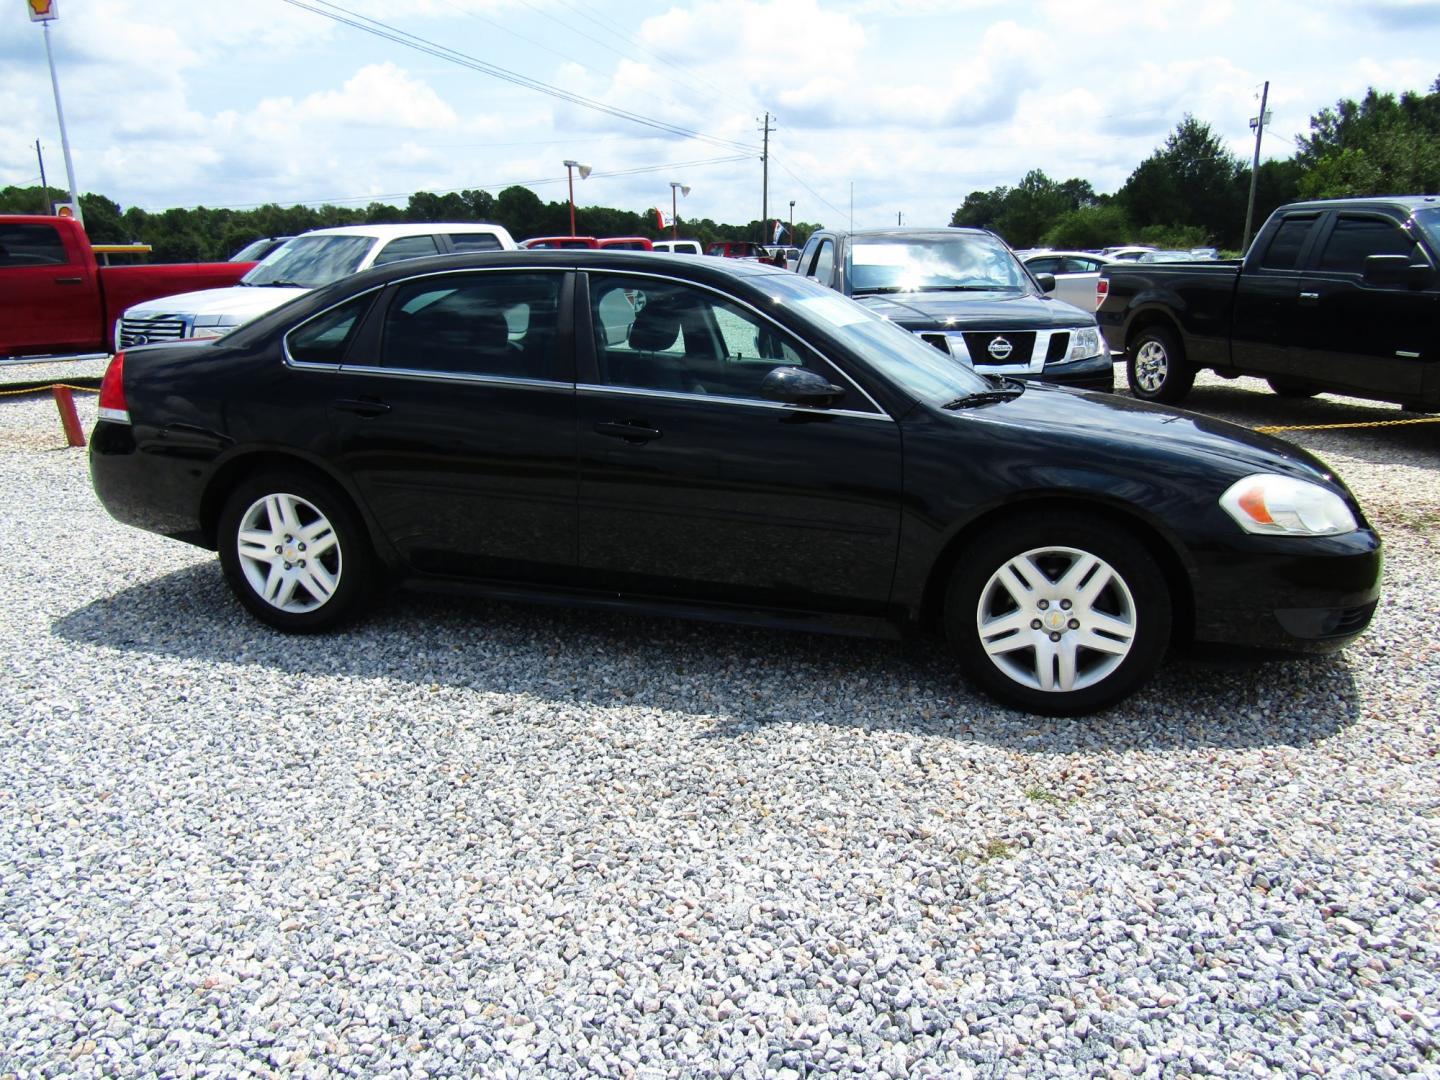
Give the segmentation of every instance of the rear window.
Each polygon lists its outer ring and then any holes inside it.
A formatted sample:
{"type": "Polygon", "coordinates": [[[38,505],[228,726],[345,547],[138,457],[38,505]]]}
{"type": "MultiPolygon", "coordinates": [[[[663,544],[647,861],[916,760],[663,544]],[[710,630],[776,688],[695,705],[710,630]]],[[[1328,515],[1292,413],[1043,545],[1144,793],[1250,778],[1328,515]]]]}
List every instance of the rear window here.
{"type": "Polygon", "coordinates": [[[498,237],[489,233],[463,233],[459,234],[448,234],[448,238],[455,252],[489,251],[502,250],[502,245],[498,237]]]}
{"type": "Polygon", "coordinates": [[[64,246],[56,227],[42,223],[0,224],[0,267],[39,265],[62,265],[68,262],[64,246]]]}

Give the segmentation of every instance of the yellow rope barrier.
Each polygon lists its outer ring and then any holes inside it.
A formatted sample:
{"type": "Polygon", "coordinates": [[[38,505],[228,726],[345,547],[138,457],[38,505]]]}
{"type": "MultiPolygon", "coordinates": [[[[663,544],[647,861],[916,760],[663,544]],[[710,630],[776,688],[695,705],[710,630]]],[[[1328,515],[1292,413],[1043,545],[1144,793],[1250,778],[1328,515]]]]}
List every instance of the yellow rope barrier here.
{"type": "Polygon", "coordinates": [[[32,386],[17,390],[6,390],[0,391],[0,396],[13,396],[45,393],[57,389],[67,389],[75,392],[88,393],[98,393],[100,389],[93,387],[86,387],[61,383],[32,386]]]}
{"type": "Polygon", "coordinates": [[[1316,431],[1369,428],[1436,423],[1440,423],[1440,416],[1435,417],[1411,418],[1406,419],[1332,424],[1304,425],[1264,426],[1253,428],[1256,432],[1266,434],[1294,431],[1316,431]]]}

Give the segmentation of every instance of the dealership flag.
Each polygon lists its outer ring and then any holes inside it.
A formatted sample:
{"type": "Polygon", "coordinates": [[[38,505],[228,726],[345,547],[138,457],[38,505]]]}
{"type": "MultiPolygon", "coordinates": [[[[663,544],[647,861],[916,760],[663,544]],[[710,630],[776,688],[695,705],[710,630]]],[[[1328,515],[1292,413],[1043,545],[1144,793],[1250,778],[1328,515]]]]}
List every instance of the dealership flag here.
{"type": "Polygon", "coordinates": [[[653,208],[656,215],[658,227],[661,229],[671,228],[675,223],[674,217],[669,213],[660,208],[653,208]]]}
{"type": "Polygon", "coordinates": [[[774,233],[772,243],[779,243],[786,230],[785,226],[778,218],[775,223],[774,233]]]}

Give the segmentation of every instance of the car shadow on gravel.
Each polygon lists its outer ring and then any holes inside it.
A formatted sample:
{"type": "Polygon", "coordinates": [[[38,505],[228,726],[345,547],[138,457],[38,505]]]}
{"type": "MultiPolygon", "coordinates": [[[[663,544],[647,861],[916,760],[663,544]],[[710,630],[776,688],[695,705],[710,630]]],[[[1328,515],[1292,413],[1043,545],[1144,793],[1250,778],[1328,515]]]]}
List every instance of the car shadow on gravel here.
{"type": "Polygon", "coordinates": [[[1310,399],[1291,399],[1240,385],[1197,386],[1181,405],[1185,409],[1214,416],[1249,428],[1353,424],[1374,424],[1378,426],[1324,431],[1276,432],[1279,437],[1301,444],[1323,456],[1328,451],[1370,462],[1388,464],[1401,454],[1416,464],[1428,464],[1440,469],[1440,414],[1409,412],[1392,405],[1318,396],[1310,399]],[[1425,423],[1392,423],[1424,419],[1425,423]]]}
{"type": "Polygon", "coordinates": [[[200,563],[96,600],[52,622],[53,634],[74,644],[202,663],[263,667],[292,676],[365,679],[367,696],[376,693],[375,679],[514,696],[582,708],[636,708],[675,711],[697,718],[700,738],[733,738],[771,725],[833,725],[981,742],[1020,752],[1043,754],[1141,749],[1228,748],[1309,744],[1332,736],[1359,718],[1359,694],[1344,656],[1246,664],[1173,658],[1141,693],[1102,715],[1078,719],[1040,718],[998,707],[964,680],[943,643],[879,641],[622,614],[398,592],[367,618],[339,634],[290,637],[267,629],[239,609],[214,563],[200,563]]]}

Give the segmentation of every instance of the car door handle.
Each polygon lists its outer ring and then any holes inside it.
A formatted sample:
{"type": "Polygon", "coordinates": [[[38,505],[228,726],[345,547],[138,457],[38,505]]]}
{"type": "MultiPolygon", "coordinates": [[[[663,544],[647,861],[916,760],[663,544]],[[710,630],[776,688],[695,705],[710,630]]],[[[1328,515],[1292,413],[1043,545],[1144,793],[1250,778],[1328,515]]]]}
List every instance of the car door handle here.
{"type": "Polygon", "coordinates": [[[1319,293],[1315,292],[1302,292],[1299,295],[1299,300],[1302,305],[1311,306],[1317,305],[1319,301],[1319,293]]]}
{"type": "Polygon", "coordinates": [[[76,275],[75,277],[57,277],[54,280],[57,285],[78,285],[83,284],[84,278],[76,275]]]}
{"type": "Polygon", "coordinates": [[[333,406],[337,411],[352,413],[365,418],[371,418],[383,415],[391,411],[391,405],[377,399],[369,398],[360,399],[342,399],[334,401],[333,406]]]}
{"type": "Polygon", "coordinates": [[[593,426],[596,433],[609,437],[620,438],[631,444],[639,445],[661,437],[663,433],[659,430],[636,421],[626,421],[622,422],[598,422],[593,426]]]}

